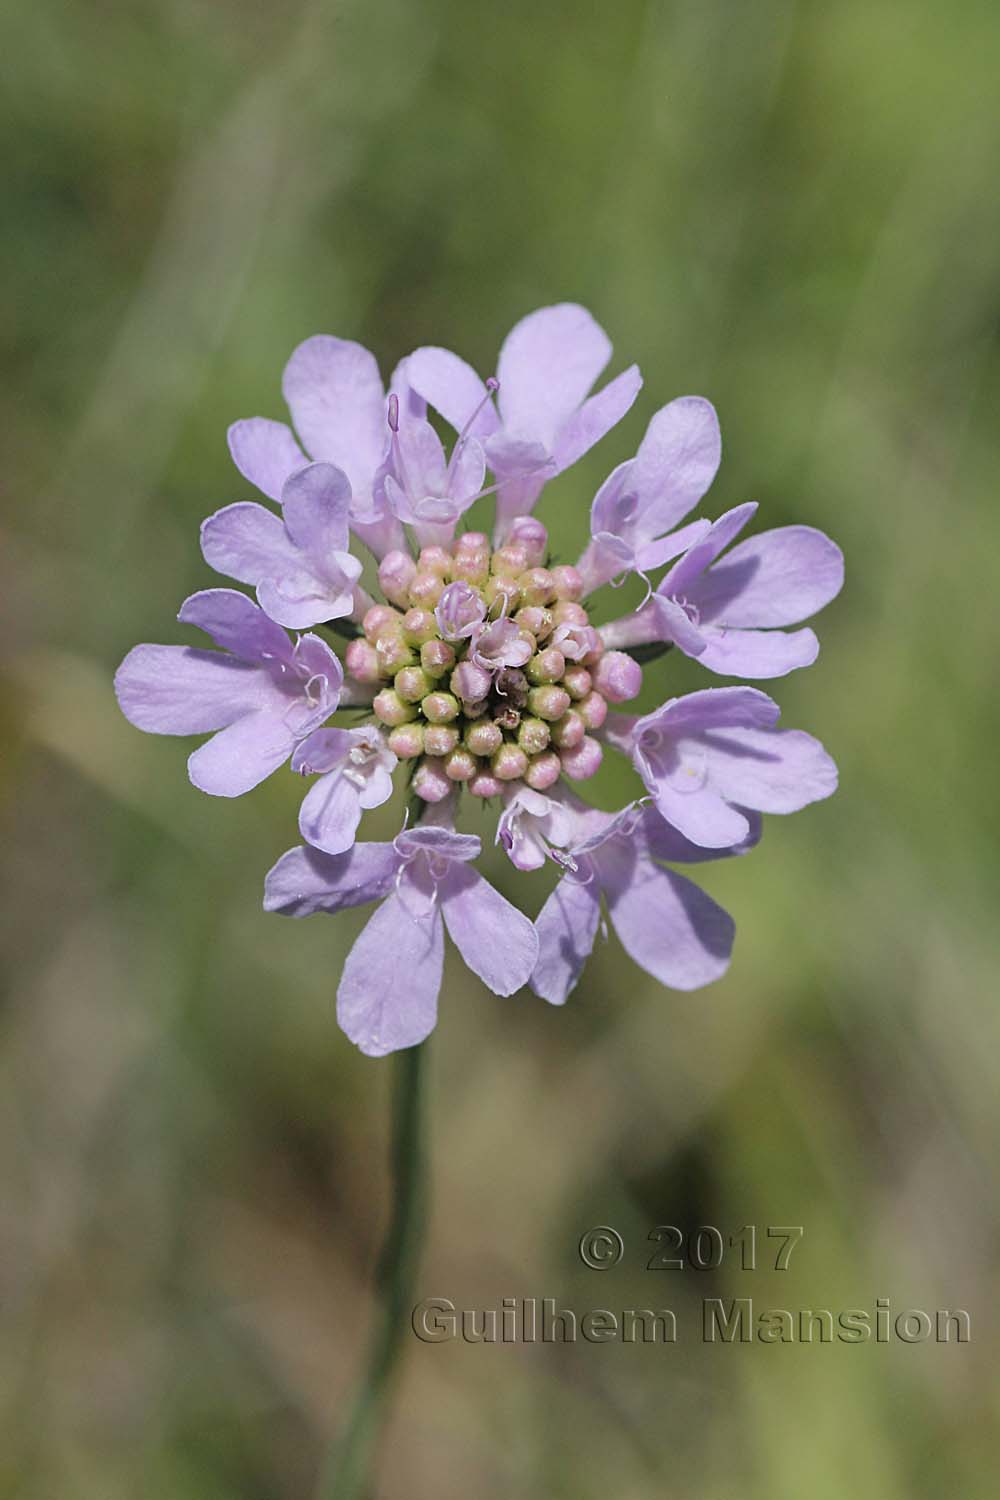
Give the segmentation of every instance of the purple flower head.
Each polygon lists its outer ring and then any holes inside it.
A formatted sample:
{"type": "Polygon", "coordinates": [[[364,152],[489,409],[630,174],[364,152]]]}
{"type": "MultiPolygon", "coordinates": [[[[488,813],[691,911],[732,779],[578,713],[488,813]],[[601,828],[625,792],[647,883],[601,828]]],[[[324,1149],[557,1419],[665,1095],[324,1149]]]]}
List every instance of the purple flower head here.
{"type": "Polygon", "coordinates": [[[757,507],[743,504],[715,521],[685,519],[711,487],[722,454],[717,419],[708,401],[686,396],[656,411],[634,458],[614,469],[591,504],[590,541],[577,568],[550,558],[547,527],[530,513],[547,479],[575,462],[627,412],[642,384],[634,366],[591,395],[611,356],[611,342],[584,308],[563,303],[533,312],[509,333],[489,381],[444,348],[423,347],[397,365],[387,394],[373,356],[358,344],[326,335],[306,340],[289,359],[282,384],[295,429],[261,417],[233,424],[229,444],[238,469],[281,509],[245,502],[225,507],[203,523],[201,544],[209,565],[256,589],[258,603],[225,587],[191,596],[179,617],[206,630],[220,650],[144,645],[130,652],[115,678],[121,708],[135,725],[155,733],[215,735],[189,757],[191,780],[213,795],[238,796],[286,761],[310,782],[298,818],[305,845],[286,854],[267,876],[265,907],[296,916],[380,903],[348,957],[337,994],[340,1024],[363,1051],[375,1056],[419,1043],[435,1025],[446,929],[471,969],[499,995],[528,983],[549,1002],[564,1002],[593,946],[603,908],[634,961],[666,985],[688,990],[717,978],[728,964],[734,925],[702,891],[666,866],[744,853],[758,838],[762,812],[791,812],[834,791],[837,770],[816,739],[777,727],[778,705],[749,685],[674,696],[641,718],[608,711],[670,680],[658,659],[672,645],[714,673],[772,678],[813,661],[818,645],[811,629],[795,629],[840,589],[844,563],[835,545],[811,527],[787,526],[732,545],[757,507]],[[481,840],[455,831],[454,813],[463,791],[475,806],[501,802],[496,838],[517,873],[558,866],[558,884],[534,925],[473,870],[481,840]],[[594,776],[608,751],[625,753],[649,794],[615,817],[585,806],[569,788],[594,776]],[[397,773],[424,814],[389,843],[355,842],[364,812],[388,803],[397,773]],[[646,601],[629,615],[595,630],[586,595],[636,570],[647,584],[646,601]],[[471,503],[497,494],[495,532],[455,530],[471,503]],[[363,590],[351,533],[378,559],[376,596],[363,590]],[[450,457],[427,417],[428,401],[458,432],[450,457]],[[325,727],[337,706],[371,711],[355,728],[325,727]],[[344,663],[319,636],[285,631],[326,626],[344,663]]]}
{"type": "Polygon", "coordinates": [[[622,573],[649,571],[680,555],[710,529],[708,521],[696,521],[674,533],[673,528],[701,501],[716,476],[721,456],[721,441],[717,417],[709,401],[689,395],[672,401],[654,415],[635,458],[617,467],[598,492],[591,507],[591,543],[578,564],[586,594],[622,573]]]}
{"type": "Polygon", "coordinates": [[[262,608],[278,623],[295,629],[348,615],[355,611],[355,588],[363,565],[349,553],[348,514],[352,495],[346,475],[328,463],[316,463],[295,472],[284,484],[282,518],[257,503],[241,502],[221,509],[203,523],[201,533],[202,553],[211,567],[240,581],[254,585],[262,608]]]}
{"type": "Polygon", "coordinates": [[[353,845],[363,812],[381,805],[392,796],[392,775],[398,760],[374,725],[353,730],[330,728],[317,730],[297,746],[291,761],[291,769],[303,775],[319,774],[319,778],[306,795],[300,811],[299,827],[303,837],[313,846],[330,854],[340,854],[353,845]]]}
{"type": "Polygon", "coordinates": [[[486,606],[481,594],[467,583],[460,580],[446,585],[434,612],[441,634],[446,641],[455,642],[476,635],[485,620],[486,606]]]}
{"type": "Polygon", "coordinates": [[[502,617],[484,626],[473,636],[471,644],[471,659],[476,665],[493,674],[507,668],[519,668],[525,665],[534,653],[534,646],[512,619],[502,617]]]}
{"type": "Polygon", "coordinates": [[[302,636],[296,643],[243,594],[225,588],[199,592],[185,600],[177,619],[201,627],[223,650],[216,652],[181,646],[139,645],[129,653],[117,671],[114,685],[123,714],[137,727],[151,733],[183,735],[220,731],[189,757],[190,780],[205,793],[233,797],[250,790],[288,760],[299,741],[329,717],[337,706],[344,677],[340,663],[328,646],[313,634],[302,636]]]}
{"type": "Polygon", "coordinates": [[[560,650],[565,659],[572,662],[579,662],[601,648],[601,638],[597,630],[592,626],[572,623],[564,623],[557,626],[552,634],[550,644],[560,650]]]}
{"type": "Polygon", "coordinates": [[[319,911],[332,912],[374,900],[383,899],[347,957],[337,994],[337,1019],[348,1037],[367,1055],[378,1056],[422,1042],[435,1026],[443,963],[445,927],[469,968],[497,995],[511,995],[529,981],[539,949],[533,925],[469,865],[480,853],[480,839],[440,826],[423,826],[403,831],[392,844],[358,844],[346,854],[332,856],[299,847],[284,855],[269,873],[265,888],[265,909],[300,917],[319,911]]]}
{"type": "Polygon", "coordinates": [[[612,348],[606,334],[583,307],[568,303],[539,309],[518,322],[503,343],[497,367],[499,413],[491,400],[485,384],[464,360],[444,349],[424,346],[408,358],[408,369],[413,388],[459,432],[476,413],[469,431],[483,442],[488,463],[499,481],[496,536],[502,541],[514,516],[529,514],[546,480],[573,464],[626,414],[642,385],[637,366],[632,366],[593,396],[587,396],[611,357],[612,348]]]}
{"type": "Polygon", "coordinates": [[[608,718],[603,731],[606,741],[629,753],[661,816],[695,845],[716,849],[738,845],[746,839],[750,824],[747,809],[771,813],[789,813],[832,794],[837,784],[836,766],[816,739],[801,731],[776,729],[779,706],[763,692],[749,687],[707,689],[672,700],[643,718],[621,715],[608,718]]]}
{"type": "MultiPolygon", "coordinates": [[[[311,459],[335,465],[347,476],[350,489],[350,518],[352,529],[377,556],[405,543],[401,525],[391,512],[381,486],[389,456],[389,432],[386,422],[387,401],[375,358],[358,343],[320,334],[297,346],[286,366],[281,386],[305,454],[287,425],[258,417],[235,422],[229,431],[229,447],[237,467],[244,476],[272,500],[281,500],[287,480],[311,459]]],[[[404,359],[394,373],[389,387],[406,416],[422,420],[427,407],[409,384],[404,359]]]]}
{"type": "MultiPolygon", "coordinates": [[[[579,807],[575,838],[561,857],[565,872],[543,907],[536,923],[540,955],[530,984],[538,995],[554,1004],[562,1004],[575,986],[592,950],[600,922],[602,896],[619,940],[633,961],[666,987],[689,991],[718,979],[728,968],[735,928],[728,914],[690,880],[662,867],[660,861],[693,862],[721,856],[695,847],[660,822],[653,810],[634,804],[615,816],[579,807]]],[[[724,853],[746,853],[758,831],[749,828],[745,843],[724,853]]]]}
{"type": "Polygon", "coordinates": [[[482,447],[477,439],[466,433],[459,435],[450,460],[446,460],[444,448],[434,428],[422,417],[401,418],[397,397],[389,396],[389,425],[392,434],[390,467],[384,478],[385,496],[394,516],[412,526],[419,545],[449,545],[456,523],[482,492],[487,462],[482,447]]]}
{"type": "Polygon", "coordinates": [[[514,866],[523,872],[541,868],[552,853],[552,845],[563,849],[571,843],[580,824],[580,815],[557,796],[549,796],[523,785],[519,785],[510,792],[498,822],[496,842],[503,847],[514,866]]]}
{"type": "Polygon", "coordinates": [[[844,570],[841,550],[823,533],[808,526],[788,526],[757,534],[734,547],[719,561],[720,555],[756,512],[757,505],[749,502],[726,513],[673,564],[646,605],[635,613],[603,628],[600,633],[608,646],[627,646],[658,640],[671,643],[711,671],[723,675],[771,679],[812,663],[820,650],[814,632],[808,628],[790,632],[779,628],[807,619],[831,601],[842,588],[844,570]]]}

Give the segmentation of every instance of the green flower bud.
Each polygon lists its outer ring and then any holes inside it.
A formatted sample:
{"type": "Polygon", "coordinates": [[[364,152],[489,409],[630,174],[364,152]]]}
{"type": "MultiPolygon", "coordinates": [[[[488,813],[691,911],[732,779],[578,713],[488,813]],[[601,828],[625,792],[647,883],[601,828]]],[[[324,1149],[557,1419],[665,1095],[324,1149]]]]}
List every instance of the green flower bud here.
{"type": "Polygon", "coordinates": [[[372,707],[377,718],[386,725],[393,727],[408,723],[417,717],[417,708],[403,700],[394,688],[386,688],[376,695],[372,707]]]}
{"type": "Polygon", "coordinates": [[[529,756],[536,755],[547,749],[550,738],[550,728],[546,722],[538,718],[526,718],[520,724],[517,735],[518,744],[529,756]]]}
{"type": "Polygon", "coordinates": [[[531,688],[528,695],[528,708],[532,714],[549,722],[553,722],[563,717],[569,708],[571,701],[569,695],[563,688],[549,684],[531,688]]]}
{"type": "Polygon", "coordinates": [[[394,681],[395,690],[404,701],[411,703],[419,703],[433,688],[433,679],[419,666],[414,665],[405,667],[396,674],[394,681]]]}
{"type": "Polygon", "coordinates": [[[447,724],[459,716],[459,707],[458,700],[452,694],[441,691],[434,691],[425,696],[420,705],[425,718],[434,724],[447,724]]]}

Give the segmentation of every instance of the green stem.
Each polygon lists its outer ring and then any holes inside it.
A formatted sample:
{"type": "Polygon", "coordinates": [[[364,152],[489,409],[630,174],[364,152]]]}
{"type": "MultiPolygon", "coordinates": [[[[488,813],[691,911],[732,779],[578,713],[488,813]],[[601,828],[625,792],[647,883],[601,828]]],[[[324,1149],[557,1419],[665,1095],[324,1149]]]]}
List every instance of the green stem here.
{"type": "Polygon", "coordinates": [[[375,1445],[384,1419],[388,1393],[413,1301],[413,1289],[424,1225],[424,1151],[422,1139],[421,1076],[425,1044],[398,1052],[395,1057],[391,1157],[394,1198],[390,1226],[376,1269],[376,1285],[382,1304],[368,1354],[365,1371],[317,1489],[317,1500],[361,1500],[372,1490],[371,1471],[375,1445]]]}

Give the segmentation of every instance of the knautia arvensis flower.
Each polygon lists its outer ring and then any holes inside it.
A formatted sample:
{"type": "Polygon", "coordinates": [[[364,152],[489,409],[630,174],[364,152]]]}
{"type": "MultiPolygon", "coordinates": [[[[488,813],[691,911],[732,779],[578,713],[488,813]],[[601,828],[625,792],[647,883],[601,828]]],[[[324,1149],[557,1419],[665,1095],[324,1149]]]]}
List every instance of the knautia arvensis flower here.
{"type": "Polygon", "coordinates": [[[214,569],[256,589],[257,603],[232,588],[205,589],[183,603],[179,620],[200,627],[221,650],[144,645],[128,654],[115,679],[121,709],[138,728],[165,734],[215,733],[188,761],[193,784],[212,795],[240,796],[287,762],[310,783],[300,810],[302,845],[282,856],[265,880],[265,908],[296,917],[380,902],[349,956],[338,989],[338,1020],[362,1051],[376,1056],[419,1043],[435,1025],[446,929],[469,967],[498,995],[529,985],[548,1002],[562,1003],[577,981],[600,928],[602,905],[629,956],[666,986],[692,990],[726,971],[733,941],[733,921],[697,885],[668,867],[745,853],[760,837],[760,813],[794,811],[836,789],[836,767],[811,735],[777,728],[778,705],[757,687],[708,686],[640,716],[620,711],[643,687],[639,657],[676,647],[718,677],[775,678],[815,661],[819,643],[803,622],[836,596],[844,573],[839,548],[805,525],[764,531],[727,549],[757,510],[753,504],[681,525],[710,488],[722,456],[717,418],[707,400],[683,396],[655,412],[635,457],[615,468],[591,504],[589,537],[576,564],[551,559],[546,528],[532,513],[547,480],[570,466],[622,419],[642,387],[634,366],[591,394],[612,353],[608,338],[585,309],[566,303],[529,314],[510,333],[488,380],[446,349],[422,347],[398,364],[386,393],[374,357],[356,343],[319,335],[294,351],[282,383],[295,428],[260,417],[233,424],[229,445],[239,472],[280,509],[244,501],[220,509],[202,525],[202,553],[214,569]],[[523,873],[553,862],[560,878],[534,923],[472,868],[481,840],[456,828],[463,794],[498,807],[497,843],[523,873]],[[637,772],[636,800],[617,815],[597,811],[577,795],[609,751],[625,754],[637,772]],[[397,778],[406,775],[418,815],[388,844],[357,842],[363,813],[388,801],[397,778]],[[634,572],[647,582],[640,608],[601,627],[591,621],[591,596],[634,572]],[[494,535],[466,529],[464,514],[483,495],[497,496],[494,535]],[[426,415],[429,405],[457,432],[449,455],[426,415]],[[377,597],[364,588],[357,541],[377,564],[377,597]],[[351,726],[328,722],[346,707],[356,711],[351,726]]]}

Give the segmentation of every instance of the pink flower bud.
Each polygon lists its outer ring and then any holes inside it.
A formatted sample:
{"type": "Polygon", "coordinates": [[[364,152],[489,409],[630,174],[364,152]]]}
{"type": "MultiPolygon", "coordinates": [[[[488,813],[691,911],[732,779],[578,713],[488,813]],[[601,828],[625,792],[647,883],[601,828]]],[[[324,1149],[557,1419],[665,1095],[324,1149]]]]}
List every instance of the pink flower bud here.
{"type": "Polygon", "coordinates": [[[345,652],[345,663],[347,674],[360,683],[373,684],[381,678],[380,665],[375,647],[365,639],[359,637],[349,642],[345,652]]]}
{"type": "Polygon", "coordinates": [[[432,679],[437,679],[447,674],[455,664],[455,652],[447,642],[440,640],[429,640],[420,649],[421,666],[432,679]]]}
{"type": "Polygon", "coordinates": [[[585,780],[594,775],[600,766],[603,756],[602,747],[598,741],[586,735],[575,747],[561,751],[562,770],[572,780],[585,780]]]}
{"type": "Polygon", "coordinates": [[[585,698],[592,688],[592,678],[590,672],[584,667],[573,666],[568,668],[562,680],[562,685],[574,700],[579,700],[585,698]]]}
{"type": "Polygon", "coordinates": [[[404,637],[411,645],[420,646],[438,636],[437,622],[434,614],[427,610],[412,608],[403,616],[402,631],[404,637]]]}
{"type": "Polygon", "coordinates": [[[572,749],[581,743],[585,736],[587,727],[580,713],[575,709],[570,709],[562,718],[552,725],[551,734],[552,743],[559,749],[572,749]]]}
{"type": "Polygon", "coordinates": [[[577,704],[577,711],[588,730],[595,730],[600,728],[606,720],[608,709],[607,701],[598,691],[593,691],[577,704]]]}
{"type": "Polygon", "coordinates": [[[464,660],[453,670],[451,678],[451,691],[465,702],[474,703],[486,697],[492,684],[491,673],[470,660],[464,660]]]}
{"type": "Polygon", "coordinates": [[[425,753],[430,756],[445,756],[457,747],[459,740],[459,731],[454,725],[442,724],[429,724],[424,731],[424,745],[425,753]]]}
{"type": "Polygon", "coordinates": [[[464,554],[471,551],[489,550],[489,539],[485,533],[469,531],[460,535],[454,544],[454,550],[456,555],[464,554]]]}
{"type": "Polygon", "coordinates": [[[379,637],[401,631],[402,623],[402,615],[396,610],[387,605],[378,604],[371,607],[363,617],[362,626],[366,638],[370,644],[375,645],[379,637]]]}
{"type": "Polygon", "coordinates": [[[393,727],[407,723],[417,717],[416,707],[404,701],[394,689],[386,688],[376,695],[372,707],[377,718],[388,726],[393,727]]]}
{"type": "Polygon", "coordinates": [[[557,599],[568,601],[578,601],[582,597],[584,585],[583,578],[575,567],[567,565],[559,565],[551,570],[556,592],[557,599]]]}
{"type": "Polygon", "coordinates": [[[443,764],[446,776],[453,782],[467,782],[476,774],[478,767],[477,759],[464,747],[459,746],[451,751],[445,758],[443,764]]]}
{"type": "Polygon", "coordinates": [[[388,746],[400,760],[415,759],[423,753],[423,726],[417,722],[395,726],[388,735],[388,746]]]}
{"type": "Polygon", "coordinates": [[[538,653],[529,660],[525,668],[525,673],[531,683],[535,685],[558,682],[563,676],[566,665],[565,657],[561,651],[555,647],[550,647],[538,653]]]}
{"type": "Polygon", "coordinates": [[[432,680],[420,666],[407,666],[396,673],[394,681],[395,690],[405,702],[418,703],[432,690],[433,684],[432,680]]]}
{"type": "Polygon", "coordinates": [[[517,580],[520,590],[521,601],[528,606],[545,606],[555,601],[555,586],[552,574],[547,569],[535,567],[519,575],[517,580]]]}
{"type": "Polygon", "coordinates": [[[585,625],[589,624],[589,619],[586,609],[577,602],[567,599],[558,599],[552,607],[553,618],[556,625],[563,624],[570,624],[585,625]]]}
{"type": "Polygon", "coordinates": [[[403,667],[416,664],[416,654],[399,633],[392,634],[380,635],[375,645],[380,671],[383,676],[394,676],[403,667]]]}
{"type": "Polygon", "coordinates": [[[501,730],[493,721],[482,719],[473,723],[465,730],[465,744],[473,755],[486,757],[492,755],[500,746],[503,738],[501,730]]]}
{"type": "Polygon", "coordinates": [[[518,627],[535,637],[537,641],[541,641],[552,632],[554,622],[550,610],[540,606],[526,606],[518,611],[514,618],[518,627]]]}
{"type": "Polygon", "coordinates": [[[417,571],[432,573],[445,580],[450,576],[453,559],[446,549],[439,546],[427,546],[422,549],[419,555],[417,566],[417,571]]]}
{"type": "Polygon", "coordinates": [[[546,685],[532,688],[528,695],[528,708],[533,715],[550,722],[560,719],[569,709],[571,700],[568,693],[563,689],[554,685],[546,685]]]}
{"type": "Polygon", "coordinates": [[[415,608],[433,610],[438,603],[445,586],[441,577],[434,573],[418,570],[411,583],[408,595],[410,605],[415,608]]]}
{"type": "Polygon", "coordinates": [[[633,658],[620,651],[608,651],[603,654],[592,673],[595,689],[607,700],[612,703],[625,702],[635,697],[642,688],[642,668],[633,658]]]}
{"type": "Polygon", "coordinates": [[[495,777],[505,782],[520,779],[528,767],[528,757],[518,746],[508,743],[500,746],[491,759],[491,768],[495,777]]]}
{"type": "Polygon", "coordinates": [[[435,724],[443,724],[451,721],[458,717],[459,711],[459,705],[457,699],[450,693],[439,691],[434,691],[426,696],[421,703],[422,712],[427,720],[435,724]]]}
{"type": "Polygon", "coordinates": [[[399,550],[394,550],[387,553],[380,562],[378,570],[378,577],[380,589],[387,599],[405,609],[407,603],[409,587],[416,573],[416,565],[409,554],[399,550]]]}
{"type": "Polygon", "coordinates": [[[452,786],[439,760],[425,759],[420,762],[413,776],[411,784],[414,794],[429,803],[436,803],[445,799],[450,793],[452,786]]]}
{"type": "Polygon", "coordinates": [[[526,570],[528,565],[526,550],[520,546],[505,546],[494,552],[491,558],[491,572],[495,577],[513,580],[526,570]]]}
{"type": "Polygon", "coordinates": [[[544,562],[548,549],[548,532],[543,523],[533,516],[527,515],[516,517],[510,528],[507,539],[508,544],[518,545],[524,548],[527,558],[529,567],[539,566],[544,562]]]}
{"type": "Polygon", "coordinates": [[[544,791],[554,785],[561,775],[562,765],[559,757],[554,751],[548,751],[531,758],[523,778],[527,785],[537,791],[544,791]]]}
{"type": "Polygon", "coordinates": [[[522,720],[518,730],[517,737],[518,745],[530,756],[539,754],[547,749],[550,741],[550,726],[544,721],[537,718],[530,717],[522,720]]]}
{"type": "Polygon", "coordinates": [[[504,783],[487,770],[482,769],[477,771],[467,784],[469,792],[473,795],[486,799],[500,796],[504,789],[504,783]]]}

